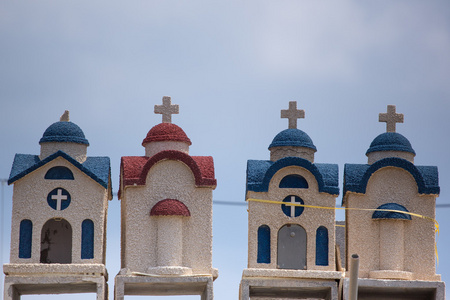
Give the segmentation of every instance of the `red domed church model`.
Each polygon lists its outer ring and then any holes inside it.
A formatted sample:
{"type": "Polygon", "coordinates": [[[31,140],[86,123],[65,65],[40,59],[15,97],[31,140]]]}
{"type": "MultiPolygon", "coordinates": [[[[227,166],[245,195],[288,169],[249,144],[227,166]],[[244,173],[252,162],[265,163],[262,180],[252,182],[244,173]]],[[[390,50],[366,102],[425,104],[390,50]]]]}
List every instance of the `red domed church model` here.
{"type": "Polygon", "coordinates": [[[209,156],[189,156],[190,139],[180,127],[171,123],[171,114],[178,114],[178,105],[172,105],[170,97],[163,97],[163,105],[155,106],[155,113],[163,114],[163,122],[155,126],[149,131],[142,144],[145,148],[145,156],[122,157],[120,171],[120,183],[119,198],[121,202],[121,270],[115,280],[115,300],[123,299],[125,295],[202,295],[202,299],[213,299],[213,281],[218,275],[217,269],[212,268],[212,192],[216,186],[213,158],[209,156]]]}

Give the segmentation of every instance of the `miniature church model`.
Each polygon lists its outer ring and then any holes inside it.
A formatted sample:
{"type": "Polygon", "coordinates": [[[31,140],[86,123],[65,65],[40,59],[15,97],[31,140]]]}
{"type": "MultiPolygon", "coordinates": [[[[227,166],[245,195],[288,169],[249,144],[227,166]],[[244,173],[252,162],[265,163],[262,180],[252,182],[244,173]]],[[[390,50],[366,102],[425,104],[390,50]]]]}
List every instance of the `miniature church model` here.
{"type": "Polygon", "coordinates": [[[212,192],[216,186],[213,158],[209,156],[191,156],[189,152],[190,140],[182,129],[171,122],[171,115],[179,113],[178,105],[172,105],[170,97],[163,97],[163,105],[155,105],[155,113],[162,114],[162,122],[151,129],[141,144],[145,149],[145,156],[122,157],[120,169],[120,185],[119,198],[121,202],[121,269],[115,280],[115,300],[123,299],[125,295],[201,295],[202,300],[213,299],[213,281],[218,275],[217,269],[212,268],[212,192]]]}
{"type": "Polygon", "coordinates": [[[248,203],[248,268],[244,270],[240,288],[240,299],[246,299],[264,297],[291,298],[337,299],[338,295],[337,281],[342,277],[342,272],[337,271],[335,249],[335,201],[339,193],[338,182],[338,165],[314,163],[314,155],[316,148],[311,139],[304,131],[297,129],[297,118],[304,118],[304,110],[298,110],[296,102],[289,102],[289,110],[281,110],[281,117],[289,119],[289,128],[276,135],[269,147],[271,160],[249,160],[247,166],[247,176],[246,199],[248,203]],[[319,209],[312,206],[324,207],[329,209],[319,209]]]}
{"type": "Polygon", "coordinates": [[[107,272],[105,267],[106,221],[108,202],[112,197],[110,174],[110,161],[108,157],[87,157],[88,141],[80,127],[69,121],[69,114],[67,110],[60,120],[47,128],[39,142],[41,146],[40,155],[16,154],[8,183],[14,184],[12,212],[10,263],[4,265],[5,280],[4,299],[19,299],[22,294],[96,293],[98,300],[107,298],[107,272]]]}
{"type": "MultiPolygon", "coordinates": [[[[346,164],[344,171],[344,191],[343,204],[346,208],[346,225],[347,263],[353,253],[359,254],[359,299],[379,298],[388,299],[444,299],[444,283],[440,281],[440,275],[435,275],[435,222],[435,202],[440,190],[438,182],[438,167],[428,166],[416,166],[414,162],[415,152],[407,138],[396,132],[396,123],[403,123],[403,115],[396,113],[395,106],[389,105],[386,113],[379,115],[379,122],[387,122],[387,132],[381,134],[374,139],[366,153],[368,160],[368,164],[346,164]]],[[[347,299],[346,290],[344,288],[344,299],[347,299]]]]}

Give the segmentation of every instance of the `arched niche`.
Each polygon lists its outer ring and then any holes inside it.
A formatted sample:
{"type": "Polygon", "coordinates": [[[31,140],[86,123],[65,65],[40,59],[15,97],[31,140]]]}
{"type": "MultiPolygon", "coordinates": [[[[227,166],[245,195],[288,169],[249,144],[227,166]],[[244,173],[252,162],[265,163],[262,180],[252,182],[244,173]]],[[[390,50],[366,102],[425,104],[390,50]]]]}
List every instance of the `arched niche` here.
{"type": "Polygon", "coordinates": [[[70,224],[67,220],[63,219],[50,219],[43,225],[41,233],[41,242],[40,263],[57,263],[66,264],[72,262],[72,228],[70,224]]]}

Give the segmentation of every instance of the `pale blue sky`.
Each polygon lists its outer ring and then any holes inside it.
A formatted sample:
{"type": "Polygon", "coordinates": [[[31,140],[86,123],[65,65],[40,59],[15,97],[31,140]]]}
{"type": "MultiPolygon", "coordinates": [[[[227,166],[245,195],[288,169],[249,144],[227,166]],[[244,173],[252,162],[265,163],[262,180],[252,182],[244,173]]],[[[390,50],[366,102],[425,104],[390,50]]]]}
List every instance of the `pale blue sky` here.
{"type": "MultiPolygon", "coordinates": [[[[38,142],[46,128],[68,108],[72,120],[82,128],[91,145],[88,149],[89,156],[110,156],[112,164],[113,188],[117,192],[120,156],[145,155],[141,142],[150,128],[161,121],[161,116],[153,114],[153,105],[160,104],[163,96],[172,96],[172,102],[180,105],[180,114],[173,117],[173,122],[183,128],[193,143],[191,155],[209,155],[214,156],[218,186],[214,193],[214,200],[244,202],[246,161],[250,159],[269,159],[268,146],[276,134],[287,127],[287,120],[280,120],[280,110],[288,108],[288,102],[295,100],[306,113],[306,119],[299,121],[299,128],[308,133],[317,147],[316,162],[339,164],[341,193],[344,163],[366,163],[365,152],[374,138],[385,130],[385,124],[378,123],[378,113],[385,112],[388,104],[397,105],[397,112],[405,114],[405,123],[397,125],[397,130],[408,138],[416,152],[416,164],[439,166],[441,194],[437,201],[442,204],[450,203],[450,117],[450,5],[448,1],[270,1],[195,1],[48,1],[0,1],[0,4],[0,170],[0,178],[8,178],[15,153],[39,154],[38,142]]],[[[245,206],[214,205],[214,235],[213,264],[220,272],[214,286],[216,300],[237,299],[239,282],[247,261],[247,215],[245,206]]],[[[119,203],[116,197],[109,205],[107,263],[112,298],[113,280],[119,269],[119,203]]],[[[442,229],[438,244],[440,259],[438,271],[450,285],[450,256],[446,251],[450,246],[450,209],[441,208],[436,215],[442,229]]],[[[3,262],[9,262],[9,239],[12,185],[4,189],[3,242],[3,262]]],[[[24,299],[46,299],[46,297],[24,297],[24,299]]]]}

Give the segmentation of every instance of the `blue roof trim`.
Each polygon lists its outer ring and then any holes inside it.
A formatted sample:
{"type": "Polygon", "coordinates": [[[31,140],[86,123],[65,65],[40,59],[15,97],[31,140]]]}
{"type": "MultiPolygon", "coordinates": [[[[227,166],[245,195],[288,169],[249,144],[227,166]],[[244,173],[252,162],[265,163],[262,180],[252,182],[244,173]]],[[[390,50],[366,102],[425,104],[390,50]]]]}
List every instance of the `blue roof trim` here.
{"type": "MultiPolygon", "coordinates": [[[[394,219],[407,220],[411,220],[411,215],[398,212],[380,211],[375,211],[372,216],[372,219],[394,219]]],[[[400,211],[409,212],[405,207],[399,204],[395,203],[387,203],[378,207],[377,209],[391,210],[395,210],[400,211]]]]}
{"type": "Polygon", "coordinates": [[[344,169],[344,196],[347,192],[366,193],[367,183],[373,173],[382,168],[387,167],[396,167],[401,168],[409,172],[414,178],[418,187],[418,192],[421,194],[439,194],[440,190],[438,178],[438,171],[437,167],[431,166],[416,166],[407,160],[400,158],[393,157],[380,160],[371,165],[364,164],[345,164],[344,169]]]}
{"type": "Polygon", "coordinates": [[[39,156],[35,155],[16,154],[10,174],[8,184],[11,184],[37,169],[55,159],[58,157],[62,157],[68,161],[80,170],[105,188],[108,188],[111,169],[110,168],[110,161],[109,157],[88,157],[85,162],[81,164],[63,151],[58,151],[43,160],[39,160],[39,156]]]}
{"type": "Polygon", "coordinates": [[[335,195],[339,195],[338,178],[339,174],[338,169],[338,165],[334,164],[313,164],[305,159],[297,157],[285,157],[275,162],[265,161],[249,160],[247,164],[247,191],[264,192],[268,192],[269,183],[276,172],[283,168],[290,166],[297,166],[305,168],[313,174],[318,182],[319,192],[323,192],[335,195]]]}

